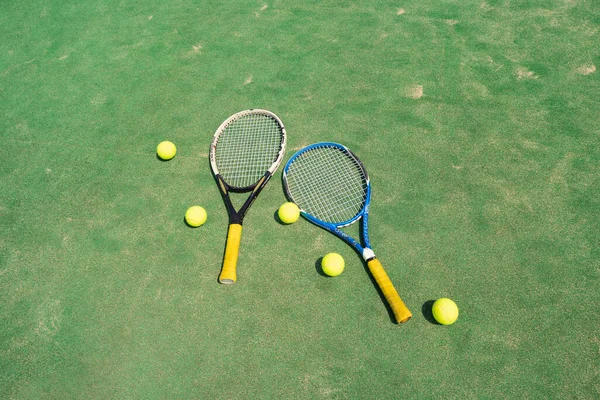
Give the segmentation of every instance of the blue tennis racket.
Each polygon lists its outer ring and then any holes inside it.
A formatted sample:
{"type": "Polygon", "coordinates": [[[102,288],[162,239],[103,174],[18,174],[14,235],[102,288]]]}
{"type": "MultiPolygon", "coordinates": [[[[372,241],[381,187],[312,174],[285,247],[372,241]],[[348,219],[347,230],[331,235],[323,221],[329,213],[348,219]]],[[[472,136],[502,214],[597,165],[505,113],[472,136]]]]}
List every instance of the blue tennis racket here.
{"type": "Polygon", "coordinates": [[[362,255],[368,266],[371,273],[391,308],[398,323],[406,322],[413,316],[401,299],[388,276],[371,248],[368,235],[368,217],[371,191],[369,177],[361,161],[346,147],[337,143],[323,142],[305,147],[293,155],[284,168],[283,175],[284,187],[288,198],[298,205],[303,216],[313,223],[340,237],[362,255]],[[363,244],[345,233],[340,228],[350,225],[362,218],[361,237],[363,244]]]}

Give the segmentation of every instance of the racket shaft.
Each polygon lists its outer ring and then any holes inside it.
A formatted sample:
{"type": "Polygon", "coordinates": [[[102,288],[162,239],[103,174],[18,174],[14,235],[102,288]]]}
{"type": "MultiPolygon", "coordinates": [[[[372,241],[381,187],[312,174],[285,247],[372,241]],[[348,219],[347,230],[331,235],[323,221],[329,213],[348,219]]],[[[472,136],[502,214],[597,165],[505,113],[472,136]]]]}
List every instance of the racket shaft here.
{"type": "Polygon", "coordinates": [[[413,316],[398,294],[391,281],[382,266],[379,260],[374,258],[368,261],[368,266],[371,273],[385,297],[393,312],[397,323],[402,323],[407,321],[413,316]]]}
{"type": "Polygon", "coordinates": [[[236,267],[239,253],[240,241],[241,243],[242,224],[229,224],[227,240],[222,270],[219,278],[219,282],[225,284],[234,284],[237,278],[236,267]]]}

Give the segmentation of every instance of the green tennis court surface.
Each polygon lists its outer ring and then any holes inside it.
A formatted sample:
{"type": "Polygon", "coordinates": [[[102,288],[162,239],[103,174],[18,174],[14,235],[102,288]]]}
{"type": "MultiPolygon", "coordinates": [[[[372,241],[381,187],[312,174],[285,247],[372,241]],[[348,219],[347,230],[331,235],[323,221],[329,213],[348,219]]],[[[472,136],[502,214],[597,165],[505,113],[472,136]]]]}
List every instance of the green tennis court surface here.
{"type": "Polygon", "coordinates": [[[597,1],[285,1],[99,1],[4,1],[0,9],[0,397],[20,399],[65,398],[596,398],[600,397],[599,231],[600,7],[597,1]],[[365,163],[373,185],[369,234],[375,251],[414,317],[404,325],[395,325],[360,256],[343,242],[303,219],[287,227],[276,222],[275,211],[285,201],[280,168],[245,217],[236,285],[218,285],[227,227],[226,210],[209,169],[208,152],[214,130],[231,114],[249,108],[267,108],[282,118],[289,135],[284,163],[297,150],[313,142],[332,141],[346,145],[365,163]],[[451,297],[460,307],[460,317],[452,327],[433,324],[430,313],[432,299],[451,297]],[[329,279],[319,272],[317,260],[332,251],[346,258],[343,275],[329,279]],[[208,222],[195,230],[184,224],[185,209],[196,204],[207,208],[208,222]],[[157,143],[171,140],[179,147],[175,159],[163,163],[154,155],[157,143]]]}

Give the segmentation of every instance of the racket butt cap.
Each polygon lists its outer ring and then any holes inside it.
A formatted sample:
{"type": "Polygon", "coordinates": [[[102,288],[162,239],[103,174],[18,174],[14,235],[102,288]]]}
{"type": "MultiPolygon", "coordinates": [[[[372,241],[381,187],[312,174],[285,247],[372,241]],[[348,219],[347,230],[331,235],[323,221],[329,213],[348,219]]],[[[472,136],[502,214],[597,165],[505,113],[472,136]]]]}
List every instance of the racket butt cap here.
{"type": "Polygon", "coordinates": [[[397,319],[397,323],[400,324],[404,323],[408,321],[412,318],[412,315],[409,310],[409,315],[405,316],[403,316],[397,319]]]}

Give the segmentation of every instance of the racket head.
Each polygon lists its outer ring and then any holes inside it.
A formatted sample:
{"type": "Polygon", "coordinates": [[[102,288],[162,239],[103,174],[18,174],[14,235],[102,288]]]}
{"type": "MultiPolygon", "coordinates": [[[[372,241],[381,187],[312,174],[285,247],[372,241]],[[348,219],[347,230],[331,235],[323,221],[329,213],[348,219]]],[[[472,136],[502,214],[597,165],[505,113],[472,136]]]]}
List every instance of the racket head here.
{"type": "Polygon", "coordinates": [[[366,169],[360,160],[346,147],[340,144],[331,142],[322,142],[307,146],[294,154],[286,164],[283,173],[284,188],[288,198],[298,205],[303,216],[319,225],[330,228],[332,226],[338,228],[350,225],[368,213],[368,208],[370,201],[370,182],[366,169]]]}
{"type": "Polygon", "coordinates": [[[259,109],[251,109],[236,113],[224,121],[215,132],[210,149],[210,162],[214,175],[220,177],[230,190],[238,192],[243,192],[252,190],[266,173],[273,174],[282,161],[286,144],[286,133],[285,128],[280,118],[270,111],[259,109]]]}

